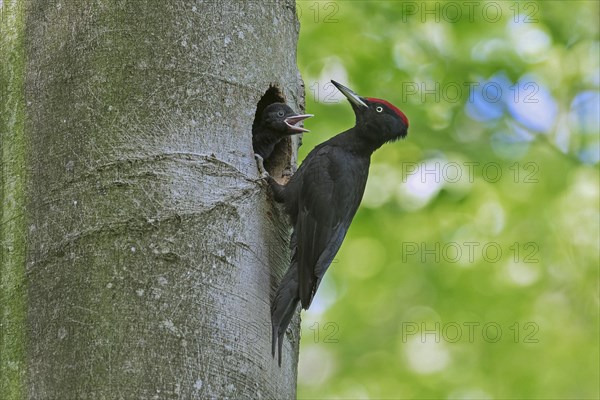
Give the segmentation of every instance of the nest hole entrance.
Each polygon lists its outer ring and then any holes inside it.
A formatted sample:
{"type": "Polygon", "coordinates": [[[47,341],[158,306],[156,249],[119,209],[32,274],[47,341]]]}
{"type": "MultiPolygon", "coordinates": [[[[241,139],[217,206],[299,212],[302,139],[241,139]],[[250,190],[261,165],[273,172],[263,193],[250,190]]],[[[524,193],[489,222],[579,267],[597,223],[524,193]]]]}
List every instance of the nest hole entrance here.
{"type": "MultiPolygon", "coordinates": [[[[284,183],[288,180],[291,173],[292,145],[291,137],[285,137],[277,144],[269,157],[264,160],[264,164],[265,168],[274,179],[280,183],[284,183]]],[[[258,102],[252,127],[254,132],[260,121],[260,117],[264,109],[271,104],[276,103],[286,103],[285,97],[279,86],[271,84],[258,102]]]]}

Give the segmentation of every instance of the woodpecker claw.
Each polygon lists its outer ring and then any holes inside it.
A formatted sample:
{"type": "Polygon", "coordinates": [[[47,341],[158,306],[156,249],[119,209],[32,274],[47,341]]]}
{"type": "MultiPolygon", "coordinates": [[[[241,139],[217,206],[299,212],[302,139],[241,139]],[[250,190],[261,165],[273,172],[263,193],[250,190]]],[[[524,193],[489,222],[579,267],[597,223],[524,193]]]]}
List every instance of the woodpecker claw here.
{"type": "Polygon", "coordinates": [[[264,167],[264,159],[258,154],[254,154],[254,156],[256,160],[259,173],[261,177],[260,179],[266,179],[270,176],[269,174],[264,167]]]}

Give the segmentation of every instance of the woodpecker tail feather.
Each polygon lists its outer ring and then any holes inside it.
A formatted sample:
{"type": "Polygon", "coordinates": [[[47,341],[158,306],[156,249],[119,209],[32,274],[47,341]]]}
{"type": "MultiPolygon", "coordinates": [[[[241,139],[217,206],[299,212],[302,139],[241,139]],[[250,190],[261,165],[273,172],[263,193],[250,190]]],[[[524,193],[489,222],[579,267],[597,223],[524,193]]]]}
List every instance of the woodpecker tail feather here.
{"type": "Polygon", "coordinates": [[[298,277],[297,264],[293,258],[289,269],[284,276],[277,290],[271,307],[272,325],[272,354],[275,358],[275,354],[276,344],[278,347],[278,362],[281,367],[283,339],[288,326],[296,310],[299,301],[298,286],[298,277]]]}

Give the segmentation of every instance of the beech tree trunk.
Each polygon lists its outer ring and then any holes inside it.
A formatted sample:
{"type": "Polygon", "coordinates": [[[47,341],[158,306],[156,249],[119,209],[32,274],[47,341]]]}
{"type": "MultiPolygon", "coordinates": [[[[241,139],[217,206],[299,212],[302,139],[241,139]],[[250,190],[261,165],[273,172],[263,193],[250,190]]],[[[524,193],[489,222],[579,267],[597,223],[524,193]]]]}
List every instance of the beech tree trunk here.
{"type": "MultiPolygon", "coordinates": [[[[0,392],[3,399],[263,398],[280,399],[295,398],[298,345],[298,317],[285,343],[282,368],[271,358],[270,299],[289,262],[289,225],[258,176],[251,143],[251,129],[257,104],[272,83],[278,86],[292,108],[302,111],[304,88],[296,66],[296,46],[299,27],[293,0],[270,2],[137,1],[103,0],[91,2],[3,0],[1,26],[1,202],[0,392]]],[[[285,143],[282,163],[295,164],[296,142],[285,143]]]]}

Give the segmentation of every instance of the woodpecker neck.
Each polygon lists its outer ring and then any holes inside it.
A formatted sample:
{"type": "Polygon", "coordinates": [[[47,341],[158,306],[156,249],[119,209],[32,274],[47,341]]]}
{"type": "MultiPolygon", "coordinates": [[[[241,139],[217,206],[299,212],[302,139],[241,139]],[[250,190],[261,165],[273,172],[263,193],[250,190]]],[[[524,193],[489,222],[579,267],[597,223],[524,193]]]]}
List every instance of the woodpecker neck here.
{"type": "Polygon", "coordinates": [[[383,143],[378,143],[370,138],[367,132],[357,126],[339,134],[334,138],[337,145],[344,148],[353,153],[364,156],[369,157],[371,156],[373,152],[383,145],[383,143]]]}
{"type": "Polygon", "coordinates": [[[262,157],[266,159],[272,153],[274,149],[276,144],[281,140],[280,136],[275,132],[269,129],[264,129],[260,135],[253,135],[253,147],[254,151],[262,157]]]}

